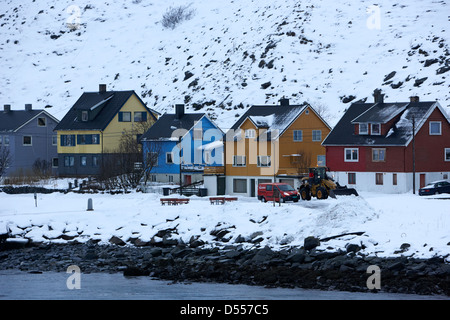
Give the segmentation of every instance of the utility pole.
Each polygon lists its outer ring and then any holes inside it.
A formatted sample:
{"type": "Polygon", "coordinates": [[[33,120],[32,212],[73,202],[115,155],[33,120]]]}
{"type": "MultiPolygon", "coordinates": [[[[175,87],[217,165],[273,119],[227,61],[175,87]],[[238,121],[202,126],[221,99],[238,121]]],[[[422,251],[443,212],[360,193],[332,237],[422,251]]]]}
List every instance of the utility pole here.
{"type": "Polygon", "coordinates": [[[182,142],[182,137],[180,134],[179,139],[179,177],[180,187],[179,186],[180,193],[180,197],[182,194],[182,161],[181,154],[182,150],[181,146],[182,142]]]}
{"type": "Polygon", "coordinates": [[[416,187],[415,168],[415,117],[413,114],[412,121],[412,135],[413,133],[412,142],[412,156],[413,174],[413,194],[415,194],[416,187]]]}

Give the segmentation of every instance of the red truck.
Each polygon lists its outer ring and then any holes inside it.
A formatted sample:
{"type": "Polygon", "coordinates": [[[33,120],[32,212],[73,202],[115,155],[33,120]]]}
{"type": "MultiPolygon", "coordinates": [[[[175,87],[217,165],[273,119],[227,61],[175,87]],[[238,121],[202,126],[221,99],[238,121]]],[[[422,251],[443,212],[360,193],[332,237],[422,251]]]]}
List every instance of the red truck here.
{"type": "Polygon", "coordinates": [[[284,183],[262,183],[258,185],[258,200],[265,202],[274,200],[278,202],[279,201],[283,202],[290,201],[298,202],[300,198],[299,193],[291,185],[284,183]]]}

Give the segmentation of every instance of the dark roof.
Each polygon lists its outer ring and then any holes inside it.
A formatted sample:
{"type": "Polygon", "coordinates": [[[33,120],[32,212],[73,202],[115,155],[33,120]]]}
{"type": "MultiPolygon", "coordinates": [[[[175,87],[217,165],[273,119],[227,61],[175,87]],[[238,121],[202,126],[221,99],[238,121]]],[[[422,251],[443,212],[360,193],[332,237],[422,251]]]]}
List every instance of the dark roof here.
{"type": "Polygon", "coordinates": [[[322,144],[326,146],[335,145],[375,145],[407,145],[412,137],[412,118],[415,117],[416,123],[416,127],[420,128],[421,124],[426,120],[425,117],[433,107],[438,105],[437,102],[402,102],[398,103],[353,103],[348,109],[330,133],[325,139],[322,144]],[[367,122],[368,123],[386,123],[398,116],[398,119],[385,135],[361,135],[355,134],[355,123],[367,122]]]}
{"type": "Polygon", "coordinates": [[[36,109],[37,110],[11,110],[7,112],[4,111],[0,111],[0,132],[11,132],[16,130],[27,122],[36,117],[42,113],[50,117],[56,121],[59,121],[44,110],[40,110],[36,109]]]}
{"type": "Polygon", "coordinates": [[[351,122],[356,123],[382,123],[382,124],[386,123],[399,114],[405,110],[409,103],[377,103],[372,105],[369,109],[361,114],[351,122]]]}
{"type": "Polygon", "coordinates": [[[185,113],[179,118],[174,114],[168,114],[166,113],[160,117],[146,133],[141,137],[141,141],[150,140],[167,140],[171,138],[178,138],[174,136],[172,137],[173,132],[179,129],[183,129],[189,131],[195,124],[198,121],[206,114],[204,113],[185,113]]]}
{"type": "Polygon", "coordinates": [[[145,105],[139,97],[132,89],[128,91],[115,91],[93,92],[84,92],[81,96],[63,118],[60,123],[56,126],[55,130],[104,130],[121,108],[134,93],[144,107],[148,110],[152,117],[154,117],[153,113],[154,111],[146,107],[145,105]],[[78,111],[83,111],[90,110],[96,113],[95,118],[89,121],[80,121],[78,118],[78,111]]]}

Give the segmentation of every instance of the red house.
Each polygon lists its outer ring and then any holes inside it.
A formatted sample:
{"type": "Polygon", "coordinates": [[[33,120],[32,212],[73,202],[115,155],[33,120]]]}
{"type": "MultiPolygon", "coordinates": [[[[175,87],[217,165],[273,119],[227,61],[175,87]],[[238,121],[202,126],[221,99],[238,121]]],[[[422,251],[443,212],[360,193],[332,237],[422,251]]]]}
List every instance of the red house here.
{"type": "Polygon", "coordinates": [[[326,159],[330,171],[334,172],[335,178],[341,185],[350,185],[358,190],[401,193],[413,190],[414,183],[416,190],[435,180],[449,179],[450,171],[450,118],[437,101],[420,102],[418,97],[411,97],[409,102],[384,103],[384,96],[380,90],[374,90],[374,103],[353,103],[327,137],[322,143],[326,148],[326,159]]]}

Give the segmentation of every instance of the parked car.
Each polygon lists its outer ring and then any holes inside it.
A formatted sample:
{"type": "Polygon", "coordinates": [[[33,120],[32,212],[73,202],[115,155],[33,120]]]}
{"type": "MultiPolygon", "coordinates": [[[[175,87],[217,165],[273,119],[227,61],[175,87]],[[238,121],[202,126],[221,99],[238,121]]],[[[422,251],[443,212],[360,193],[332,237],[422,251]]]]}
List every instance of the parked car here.
{"type": "Polygon", "coordinates": [[[283,202],[290,201],[298,202],[300,197],[298,192],[290,185],[285,183],[263,183],[258,185],[258,200],[265,202],[274,200],[278,202],[279,201],[283,202]]]}
{"type": "Polygon", "coordinates": [[[429,185],[419,189],[419,194],[420,196],[427,195],[431,195],[443,193],[450,193],[450,182],[446,180],[441,180],[430,183],[429,185]]]}

